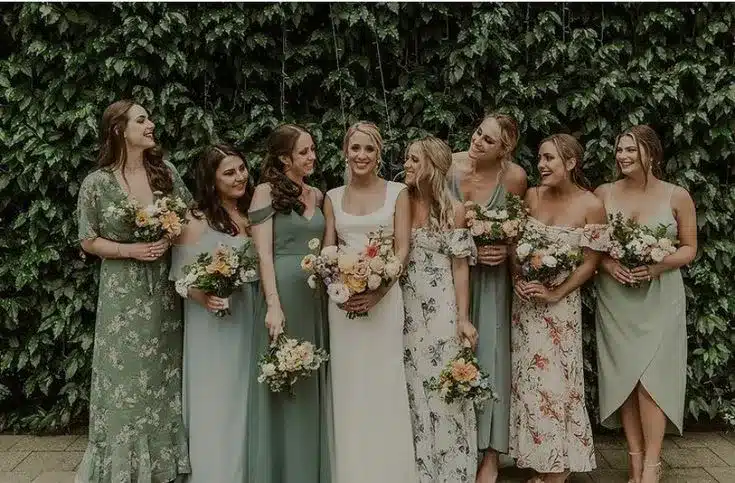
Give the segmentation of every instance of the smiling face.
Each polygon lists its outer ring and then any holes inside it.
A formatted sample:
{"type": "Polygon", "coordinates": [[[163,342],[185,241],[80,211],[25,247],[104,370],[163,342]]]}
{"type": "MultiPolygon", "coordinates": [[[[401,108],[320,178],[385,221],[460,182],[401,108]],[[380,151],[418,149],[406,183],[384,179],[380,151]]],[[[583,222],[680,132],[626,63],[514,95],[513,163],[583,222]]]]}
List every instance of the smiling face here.
{"type": "Polygon", "coordinates": [[[221,199],[239,199],[247,193],[247,185],[249,174],[245,163],[239,156],[229,155],[221,160],[215,174],[215,187],[221,199]]]}
{"type": "Polygon", "coordinates": [[[141,105],[133,104],[127,112],[127,122],[123,134],[127,148],[130,150],[143,150],[155,147],[156,144],[154,136],[154,131],[155,125],[150,119],[146,110],[141,105]]]}
{"type": "Polygon", "coordinates": [[[302,178],[310,175],[314,172],[316,159],[316,147],[311,135],[303,131],[295,143],[291,154],[283,159],[284,165],[287,171],[291,172],[295,177],[302,178]]]}
{"type": "Polygon", "coordinates": [[[350,171],[353,176],[363,176],[368,175],[377,171],[378,161],[380,153],[378,146],[371,136],[361,131],[355,131],[350,137],[347,144],[346,153],[347,161],[350,171]]]}
{"type": "Polygon", "coordinates": [[[539,147],[538,162],[538,167],[541,178],[541,186],[555,187],[567,181],[570,177],[569,172],[573,170],[576,163],[574,159],[565,162],[558,151],[554,141],[546,141],[539,147]]]}
{"type": "Polygon", "coordinates": [[[405,178],[405,184],[411,187],[418,186],[423,180],[427,178],[428,165],[428,161],[418,143],[413,143],[409,148],[407,152],[404,164],[405,178]]]}
{"type": "Polygon", "coordinates": [[[493,162],[503,157],[507,153],[501,140],[502,132],[501,126],[494,117],[488,117],[480,124],[472,136],[470,148],[468,152],[468,157],[476,161],[483,162],[493,162]]]}
{"type": "Polygon", "coordinates": [[[640,150],[634,138],[630,135],[621,136],[616,147],[616,152],[615,156],[617,165],[621,173],[625,176],[633,176],[645,173],[649,171],[650,162],[644,148],[641,146],[640,150]]]}

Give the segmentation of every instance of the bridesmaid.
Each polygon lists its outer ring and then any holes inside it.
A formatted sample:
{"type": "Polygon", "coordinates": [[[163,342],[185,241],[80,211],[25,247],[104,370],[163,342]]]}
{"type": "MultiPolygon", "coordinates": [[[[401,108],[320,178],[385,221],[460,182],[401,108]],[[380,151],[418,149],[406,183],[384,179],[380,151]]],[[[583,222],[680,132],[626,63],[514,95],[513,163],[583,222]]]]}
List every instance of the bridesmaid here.
{"type": "Polygon", "coordinates": [[[129,100],[121,100],[109,105],[102,116],[101,131],[102,145],[99,157],[99,168],[82,181],[78,201],[79,237],[83,251],[102,258],[95,329],[90,400],[89,442],[76,477],[76,482],[87,483],[125,481],[169,482],[190,471],[187,444],[181,409],[182,324],[179,300],[169,279],[169,241],[165,238],[153,243],[132,243],[133,227],[123,221],[115,208],[125,201],[134,199],[145,205],[152,204],[160,193],[181,198],[189,205],[191,196],[173,165],[164,161],[154,138],[154,125],[145,109],[129,100]]]}
{"type": "Polygon", "coordinates": [[[620,180],[600,186],[595,193],[602,200],[609,215],[619,212],[649,226],[668,225],[670,237],[679,239],[679,249],[657,264],[629,270],[609,257],[604,257],[601,270],[596,282],[598,296],[596,316],[601,419],[604,426],[611,428],[623,426],[630,455],[630,481],[648,483],[657,481],[660,470],[659,458],[666,429],[682,433],[687,364],[686,303],[684,286],[680,268],[692,262],[697,252],[696,213],[694,203],[684,188],[663,181],[657,177],[663,158],[663,150],[657,134],[648,126],[638,125],[623,133],[616,140],[616,164],[620,180]]]}
{"type": "Polygon", "coordinates": [[[514,264],[514,289],[511,329],[511,383],[510,456],[516,459],[518,467],[530,467],[542,474],[532,482],[565,482],[570,471],[585,472],[596,468],[591,427],[584,399],[584,388],[581,305],[580,288],[594,273],[601,257],[597,250],[604,248],[599,235],[604,229],[606,219],[602,203],[587,189],[581,166],[583,148],[575,138],[567,134],[554,134],[540,144],[538,167],[541,178],[541,185],[528,191],[525,198],[530,210],[529,220],[518,247],[522,247],[526,238],[539,234],[555,244],[567,245],[574,249],[584,247],[584,261],[559,285],[549,288],[535,281],[524,281],[519,275],[518,266],[514,264]]]}
{"type": "MultiPolygon", "coordinates": [[[[277,127],[268,139],[261,184],[256,187],[249,213],[260,263],[260,271],[266,306],[265,325],[257,324],[254,338],[253,355],[256,359],[267,349],[269,342],[286,330],[289,335],[301,340],[307,340],[322,348],[328,347],[325,300],[308,285],[306,276],[300,265],[302,258],[309,252],[308,243],[313,238],[323,239],[325,220],[321,208],[323,196],[320,190],[306,184],[305,178],[313,173],[316,160],[316,149],[311,134],[300,126],[286,124],[277,127]]],[[[325,367],[310,378],[296,384],[294,399],[279,393],[271,393],[266,384],[251,383],[247,424],[248,440],[246,481],[264,483],[298,482],[303,483],[329,483],[331,479],[331,395],[327,383],[328,374],[325,367]]],[[[251,381],[255,381],[259,372],[256,364],[252,364],[251,381]]]]}
{"type": "MultiPolygon", "coordinates": [[[[222,299],[194,288],[189,288],[184,307],[184,330],[183,397],[184,419],[188,432],[192,472],[188,479],[190,483],[228,483],[246,480],[244,473],[245,437],[247,433],[245,424],[250,368],[255,362],[251,347],[254,325],[262,319],[259,284],[254,272],[246,284],[227,299],[222,299]],[[212,312],[228,306],[232,315],[217,317],[212,312]]],[[[196,169],[196,208],[191,210],[188,224],[173,249],[170,279],[174,281],[184,277],[183,267],[195,261],[200,253],[212,253],[220,243],[236,249],[249,242],[249,225],[246,214],[252,194],[248,171],[242,156],[230,146],[221,144],[207,147],[196,169]]]]}
{"type": "MultiPolygon", "coordinates": [[[[509,251],[507,246],[500,246],[482,247],[478,250],[478,264],[471,268],[470,318],[476,324],[479,336],[477,355],[480,364],[488,373],[499,395],[499,401],[487,401],[477,415],[478,431],[478,447],[484,454],[477,476],[477,483],[491,483],[496,481],[498,476],[498,453],[506,453],[508,449],[510,378],[510,306],[512,292],[507,261],[509,251]]],[[[489,209],[501,209],[505,204],[505,197],[508,192],[524,197],[527,186],[527,177],[524,169],[512,161],[512,155],[518,140],[518,130],[516,122],[510,117],[502,114],[493,114],[486,117],[473,133],[469,151],[454,154],[448,182],[454,194],[461,201],[471,201],[483,204],[489,209]]]]}
{"type": "Polygon", "coordinates": [[[426,137],[411,144],[406,153],[405,170],[412,216],[412,238],[405,278],[402,283],[405,311],[404,338],[404,358],[419,479],[421,483],[455,482],[474,483],[477,463],[475,411],[472,402],[444,403],[438,392],[425,389],[423,382],[438,375],[450,360],[456,356],[465,340],[474,346],[478,335],[469,318],[469,258],[474,264],[475,250],[472,238],[465,226],[465,212],[462,204],[453,199],[446,184],[446,176],[451,163],[451,148],[436,137],[426,137]]]}

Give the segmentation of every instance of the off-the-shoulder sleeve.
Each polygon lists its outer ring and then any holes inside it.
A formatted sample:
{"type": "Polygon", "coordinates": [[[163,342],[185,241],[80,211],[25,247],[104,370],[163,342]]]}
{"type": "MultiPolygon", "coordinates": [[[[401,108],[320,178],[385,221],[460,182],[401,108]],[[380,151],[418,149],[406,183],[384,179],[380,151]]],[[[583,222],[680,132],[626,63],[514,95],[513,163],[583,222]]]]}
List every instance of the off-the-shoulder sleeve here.
{"type": "Polygon", "coordinates": [[[181,198],[187,205],[187,206],[191,206],[193,202],[193,197],[183,181],[178,171],[174,165],[167,161],[165,163],[171,172],[172,178],[173,179],[174,195],[181,198]]]}
{"type": "Polygon", "coordinates": [[[587,224],[583,229],[580,241],[580,246],[589,248],[596,251],[601,251],[605,252],[609,250],[610,240],[609,227],[605,224],[587,224]]]}
{"type": "Polygon", "coordinates": [[[250,220],[251,225],[258,225],[266,221],[271,218],[275,215],[275,211],[271,205],[269,205],[262,208],[254,210],[248,212],[249,222],[250,220]]]}
{"type": "Polygon", "coordinates": [[[477,260],[477,248],[471,235],[469,230],[465,228],[451,230],[445,234],[445,242],[448,246],[449,256],[457,258],[468,258],[468,263],[471,265],[475,265],[477,260]]]}
{"type": "Polygon", "coordinates": [[[98,172],[94,172],[86,177],[83,181],[80,188],[78,196],[77,212],[78,228],[78,240],[91,240],[97,238],[100,232],[99,228],[100,208],[100,195],[96,181],[98,172]]]}

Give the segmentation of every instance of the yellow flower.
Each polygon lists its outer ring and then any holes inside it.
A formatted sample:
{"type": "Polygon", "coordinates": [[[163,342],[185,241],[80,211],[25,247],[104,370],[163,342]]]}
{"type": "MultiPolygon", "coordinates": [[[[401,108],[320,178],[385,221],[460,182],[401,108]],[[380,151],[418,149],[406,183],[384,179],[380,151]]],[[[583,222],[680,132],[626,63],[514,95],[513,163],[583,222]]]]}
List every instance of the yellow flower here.
{"type": "Polygon", "coordinates": [[[138,210],[136,213],[136,217],[135,222],[137,227],[142,227],[146,226],[150,224],[150,218],[146,211],[144,210],[138,210]]]}
{"type": "Polygon", "coordinates": [[[179,217],[175,212],[169,211],[164,214],[161,218],[161,223],[164,230],[170,234],[174,236],[180,235],[182,230],[182,226],[181,221],[179,217]]]}
{"type": "Polygon", "coordinates": [[[367,285],[367,281],[363,278],[358,278],[350,275],[346,277],[345,283],[348,288],[354,293],[361,293],[365,291],[367,285]]]}
{"type": "Polygon", "coordinates": [[[207,273],[212,274],[219,273],[225,276],[230,276],[232,273],[232,268],[228,265],[224,259],[216,259],[206,267],[207,273]]]}
{"type": "Polygon", "coordinates": [[[338,266],[340,271],[346,274],[349,274],[353,272],[355,266],[359,259],[357,255],[352,253],[341,253],[338,257],[338,266]]]}

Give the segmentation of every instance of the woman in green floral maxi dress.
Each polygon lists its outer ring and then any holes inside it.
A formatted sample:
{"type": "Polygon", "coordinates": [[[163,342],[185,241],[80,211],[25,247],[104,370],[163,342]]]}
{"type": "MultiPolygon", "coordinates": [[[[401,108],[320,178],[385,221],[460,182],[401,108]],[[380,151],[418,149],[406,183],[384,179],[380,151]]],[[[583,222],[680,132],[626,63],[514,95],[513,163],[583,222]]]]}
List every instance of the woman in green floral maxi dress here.
{"type": "Polygon", "coordinates": [[[78,201],[79,238],[85,251],[102,258],[96,319],[90,402],[89,442],[75,480],[80,483],[108,483],[117,482],[158,483],[174,481],[179,475],[189,473],[189,460],[181,407],[182,322],[180,301],[168,276],[170,259],[167,241],[148,243],[132,243],[132,227],[123,223],[114,207],[132,197],[146,206],[162,194],[181,198],[189,205],[191,196],[173,166],[162,160],[152,136],[153,124],[142,107],[129,101],[119,101],[106,108],[102,122],[103,145],[100,155],[100,168],[86,177],[81,186],[78,201]]]}

